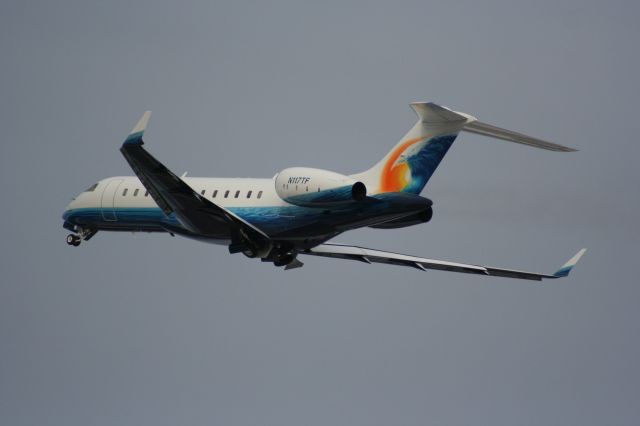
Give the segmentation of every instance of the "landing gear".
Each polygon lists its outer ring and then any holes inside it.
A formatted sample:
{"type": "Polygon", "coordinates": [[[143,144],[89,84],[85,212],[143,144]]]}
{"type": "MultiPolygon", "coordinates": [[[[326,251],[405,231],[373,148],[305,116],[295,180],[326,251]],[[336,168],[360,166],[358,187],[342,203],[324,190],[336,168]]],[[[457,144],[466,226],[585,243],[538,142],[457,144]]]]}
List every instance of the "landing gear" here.
{"type": "Polygon", "coordinates": [[[68,245],[74,246],[76,247],[80,245],[82,239],[81,238],[81,237],[75,234],[70,234],[66,236],[66,241],[68,245]]]}
{"type": "Polygon", "coordinates": [[[272,262],[277,267],[282,267],[286,270],[302,267],[303,263],[296,259],[298,252],[292,243],[267,241],[261,245],[246,238],[239,238],[232,243],[228,247],[230,254],[241,253],[250,258],[259,258],[263,262],[272,262]]]}
{"type": "Polygon", "coordinates": [[[98,231],[90,228],[83,228],[76,226],[72,229],[76,232],[68,235],[67,234],[66,240],[67,244],[75,247],[79,246],[82,241],[86,241],[93,237],[98,231]]]}
{"type": "Polygon", "coordinates": [[[293,262],[296,258],[296,254],[292,253],[287,253],[285,254],[279,255],[273,259],[274,266],[279,267],[285,266],[293,262]]]}
{"type": "Polygon", "coordinates": [[[271,260],[276,267],[284,267],[285,270],[294,269],[303,266],[303,263],[298,260],[297,257],[298,252],[293,246],[284,244],[276,244],[276,248],[270,253],[269,260],[271,260]]]}

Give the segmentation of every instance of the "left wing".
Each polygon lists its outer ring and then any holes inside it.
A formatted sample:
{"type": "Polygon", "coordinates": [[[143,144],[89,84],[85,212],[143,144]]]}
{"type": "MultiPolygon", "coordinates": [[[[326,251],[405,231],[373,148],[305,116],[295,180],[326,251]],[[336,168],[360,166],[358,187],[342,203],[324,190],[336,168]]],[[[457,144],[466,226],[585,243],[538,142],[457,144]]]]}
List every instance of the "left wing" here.
{"type": "Polygon", "coordinates": [[[381,263],[412,267],[424,271],[430,269],[473,274],[541,281],[543,279],[553,279],[567,276],[572,269],[586,251],[584,248],[579,251],[555,273],[551,275],[499,268],[451,262],[412,256],[342,244],[322,244],[316,247],[301,252],[301,254],[360,261],[367,263],[381,263]]]}
{"type": "Polygon", "coordinates": [[[221,222],[238,231],[246,238],[253,241],[265,242],[270,240],[265,233],[228,210],[210,201],[199,194],[144,149],[142,138],[150,117],[150,111],[147,110],[119,149],[135,173],[154,200],[166,215],[174,214],[183,226],[195,235],[210,235],[217,229],[216,224],[221,222]]]}

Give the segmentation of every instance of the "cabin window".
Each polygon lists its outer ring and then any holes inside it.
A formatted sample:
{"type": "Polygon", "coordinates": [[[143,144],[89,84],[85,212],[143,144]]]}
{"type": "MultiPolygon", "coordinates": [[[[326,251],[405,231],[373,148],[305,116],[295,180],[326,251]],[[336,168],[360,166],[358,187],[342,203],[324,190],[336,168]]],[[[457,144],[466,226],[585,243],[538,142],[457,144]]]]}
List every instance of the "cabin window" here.
{"type": "Polygon", "coordinates": [[[139,191],[139,190],[137,187],[134,191],[133,195],[134,197],[138,195],[139,191]]]}
{"type": "Polygon", "coordinates": [[[203,189],[201,192],[201,196],[202,194],[204,197],[206,190],[203,189]]]}
{"type": "Polygon", "coordinates": [[[263,193],[263,191],[259,191],[257,197],[259,199],[260,199],[263,193]]]}
{"type": "Polygon", "coordinates": [[[306,188],[306,192],[310,191],[309,190],[308,185],[306,188]]]}
{"type": "Polygon", "coordinates": [[[125,188],[123,191],[122,196],[126,196],[127,192],[128,192],[128,188],[125,188]]]}
{"type": "Polygon", "coordinates": [[[240,193],[240,190],[237,190],[235,194],[234,198],[238,198],[240,193]]]}
{"type": "Polygon", "coordinates": [[[224,198],[228,198],[229,192],[229,190],[226,190],[224,196],[224,198]]]}
{"type": "Polygon", "coordinates": [[[93,192],[96,188],[98,185],[98,183],[94,184],[88,188],[85,192],[93,192]]]}
{"type": "Polygon", "coordinates": [[[251,189],[250,191],[248,191],[246,198],[249,199],[251,197],[252,193],[251,189]]]}
{"type": "Polygon", "coordinates": [[[218,190],[214,190],[213,193],[212,198],[215,198],[217,196],[218,190]]]}
{"type": "Polygon", "coordinates": [[[148,197],[149,193],[150,192],[146,191],[145,192],[144,196],[147,197],[148,197]]]}

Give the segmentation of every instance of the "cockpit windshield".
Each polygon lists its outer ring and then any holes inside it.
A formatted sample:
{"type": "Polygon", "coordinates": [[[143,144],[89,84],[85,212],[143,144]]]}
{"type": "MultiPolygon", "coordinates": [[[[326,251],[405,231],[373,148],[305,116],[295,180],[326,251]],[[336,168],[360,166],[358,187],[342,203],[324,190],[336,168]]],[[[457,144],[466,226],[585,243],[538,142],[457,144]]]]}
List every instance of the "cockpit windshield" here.
{"type": "Polygon", "coordinates": [[[85,192],[91,192],[95,190],[98,185],[97,183],[95,184],[94,184],[88,188],[85,192]]]}

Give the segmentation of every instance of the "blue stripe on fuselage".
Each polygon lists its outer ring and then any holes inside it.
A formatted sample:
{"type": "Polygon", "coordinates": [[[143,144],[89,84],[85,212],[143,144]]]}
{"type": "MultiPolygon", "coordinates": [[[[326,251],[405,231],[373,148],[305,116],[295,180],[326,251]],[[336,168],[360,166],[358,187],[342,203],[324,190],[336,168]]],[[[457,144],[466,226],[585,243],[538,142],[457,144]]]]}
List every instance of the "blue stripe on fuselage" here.
{"type": "MultiPolygon", "coordinates": [[[[63,214],[63,220],[72,224],[100,229],[110,229],[137,230],[145,227],[152,228],[183,228],[174,214],[166,216],[159,207],[153,208],[122,208],[108,209],[115,213],[116,220],[105,220],[101,208],[83,208],[67,210],[63,214]]],[[[275,207],[239,207],[227,209],[267,233],[277,233],[317,222],[324,214],[324,210],[313,208],[307,208],[295,206],[287,207],[273,206],[275,207]]]]}
{"type": "MultiPolygon", "coordinates": [[[[377,194],[373,200],[361,203],[351,203],[329,209],[297,206],[229,207],[228,210],[270,235],[281,235],[303,229],[305,234],[313,234],[316,228],[320,234],[326,234],[337,229],[346,230],[351,223],[357,227],[373,223],[370,219],[415,212],[430,205],[430,201],[417,195],[402,193],[377,194]]],[[[98,229],[141,230],[156,230],[171,229],[177,231],[183,228],[174,214],[165,215],[159,207],[143,208],[117,208],[108,210],[115,213],[117,221],[104,220],[102,208],[95,207],[66,210],[63,214],[63,219],[72,224],[98,229]]]]}

